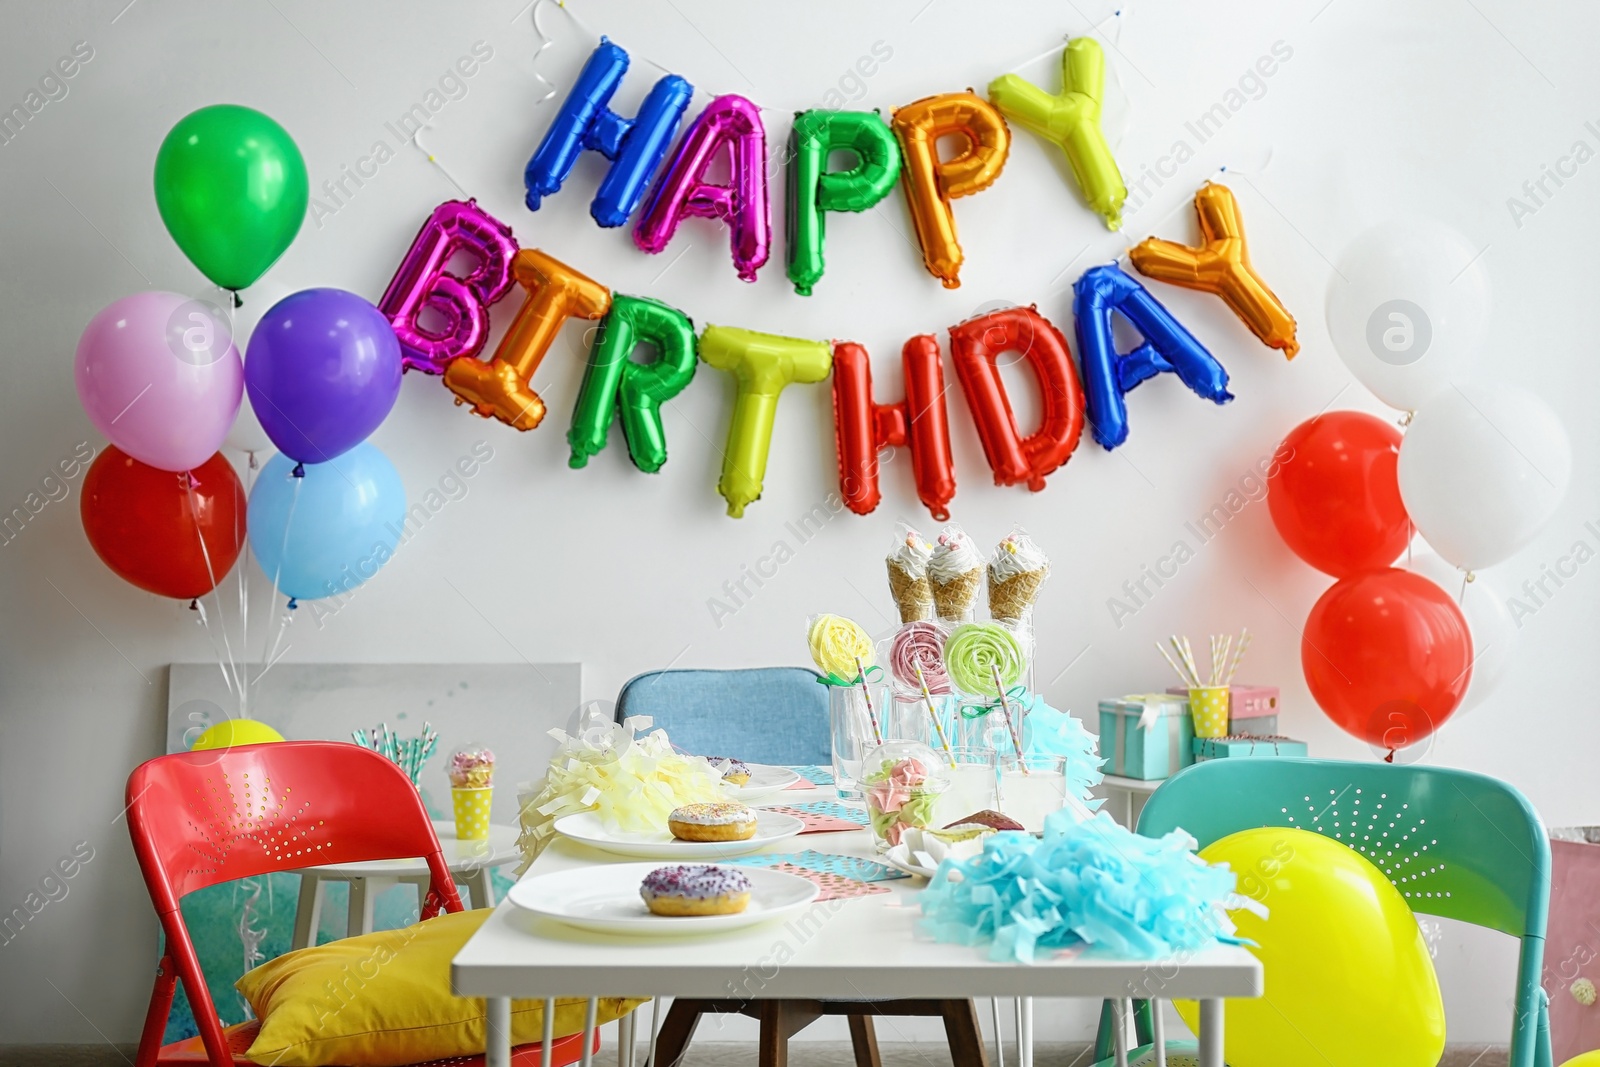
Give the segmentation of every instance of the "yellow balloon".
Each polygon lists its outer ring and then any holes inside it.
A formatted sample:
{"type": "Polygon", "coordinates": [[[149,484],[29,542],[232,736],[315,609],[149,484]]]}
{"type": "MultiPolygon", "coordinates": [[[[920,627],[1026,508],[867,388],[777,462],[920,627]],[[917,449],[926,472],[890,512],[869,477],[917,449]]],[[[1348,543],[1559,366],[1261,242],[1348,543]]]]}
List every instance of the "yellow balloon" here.
{"type": "Polygon", "coordinates": [[[284,741],[284,737],[273,728],[256,720],[244,719],[228,719],[217,723],[206,729],[191,746],[190,751],[202,751],[224,749],[242,745],[279,742],[284,741]]]}
{"type": "Polygon", "coordinates": [[[1600,1067],[1600,1049],[1583,1053],[1564,1062],[1560,1067],[1600,1067]]]}
{"type": "MultiPolygon", "coordinates": [[[[1405,900],[1376,867],[1348,846],[1321,834],[1293,828],[1264,827],[1235,833],[1203,849],[1199,855],[1210,863],[1227,863],[1239,878],[1239,892],[1264,904],[1271,914],[1264,920],[1244,910],[1233,914],[1240,936],[1258,943],[1252,950],[1264,966],[1265,996],[1226,1001],[1225,1057],[1231,1067],[1436,1067],[1445,1043],[1445,1015],[1435,972],[1419,925],[1405,900]]],[[[1178,1012],[1193,1030],[1199,1013],[1193,1001],[1178,1001],[1178,1012]]]]}

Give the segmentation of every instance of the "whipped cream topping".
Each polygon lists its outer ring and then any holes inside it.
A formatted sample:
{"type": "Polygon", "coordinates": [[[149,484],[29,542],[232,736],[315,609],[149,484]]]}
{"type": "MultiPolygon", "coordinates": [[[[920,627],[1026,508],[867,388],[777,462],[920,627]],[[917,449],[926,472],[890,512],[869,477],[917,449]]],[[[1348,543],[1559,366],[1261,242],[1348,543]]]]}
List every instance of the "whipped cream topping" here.
{"type": "Polygon", "coordinates": [[[926,572],[930,559],[934,552],[934,546],[923,538],[920,533],[905,523],[899,523],[899,539],[887,556],[888,562],[896,565],[910,577],[914,579],[922,577],[926,572]]]}
{"type": "Polygon", "coordinates": [[[975,570],[981,570],[984,566],[983,559],[966,534],[953,523],[942,532],[927,564],[927,572],[931,580],[943,585],[975,570]]]}
{"type": "Polygon", "coordinates": [[[1018,528],[999,543],[989,564],[990,575],[996,581],[1004,581],[1019,574],[1047,569],[1049,564],[1048,558],[1031,538],[1018,528]]]}

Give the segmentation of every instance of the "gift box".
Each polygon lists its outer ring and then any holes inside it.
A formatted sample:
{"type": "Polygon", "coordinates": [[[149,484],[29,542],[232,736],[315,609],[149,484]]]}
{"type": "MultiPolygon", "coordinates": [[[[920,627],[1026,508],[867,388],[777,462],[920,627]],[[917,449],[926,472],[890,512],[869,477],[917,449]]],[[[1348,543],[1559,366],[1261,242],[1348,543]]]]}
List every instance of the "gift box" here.
{"type": "Polygon", "coordinates": [[[1106,760],[1104,772],[1123,777],[1144,780],[1164,779],[1195,762],[1192,746],[1194,739],[1193,726],[1185,697],[1159,693],[1134,695],[1099,702],[1100,731],[1099,740],[1100,753],[1106,760]]]}
{"type": "Polygon", "coordinates": [[[1221,738],[1195,738],[1192,742],[1192,751],[1197,762],[1221,758],[1307,757],[1307,743],[1281,736],[1260,736],[1244,734],[1232,734],[1221,738]]]}
{"type": "MultiPolygon", "coordinates": [[[[1276,686],[1230,685],[1229,733],[1236,735],[1265,736],[1276,736],[1278,728],[1279,690],[1276,686]]],[[[1168,688],[1167,693],[1187,696],[1187,687],[1176,686],[1168,688]]]]}

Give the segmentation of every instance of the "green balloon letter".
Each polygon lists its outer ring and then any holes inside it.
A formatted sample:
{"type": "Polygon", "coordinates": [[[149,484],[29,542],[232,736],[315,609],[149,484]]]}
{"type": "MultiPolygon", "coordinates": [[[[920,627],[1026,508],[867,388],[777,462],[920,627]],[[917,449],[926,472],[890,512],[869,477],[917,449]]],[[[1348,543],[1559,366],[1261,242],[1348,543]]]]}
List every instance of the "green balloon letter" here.
{"type": "Polygon", "coordinates": [[[823,109],[797,114],[791,131],[787,205],[788,276],[799,295],[809,295],[824,271],[824,211],[860,212],[878,203],[892,192],[900,173],[900,154],[892,131],[876,112],[839,112],[823,109]],[[826,169],[830,151],[847,150],[855,154],[856,164],[848,170],[828,174],[826,169]]]}
{"type": "Polygon", "coordinates": [[[728,503],[727,512],[731,517],[741,517],[746,506],[761,496],[775,413],[781,391],[791,382],[816,383],[828,379],[833,355],[827,342],[801,340],[730,327],[708,326],[700,338],[700,357],[709,365],[734,376],[738,387],[718,489],[728,503]]]}
{"type": "Polygon", "coordinates": [[[696,370],[696,344],[692,322],[683,313],[659,301],[616,294],[592,347],[568,434],[571,468],[581,468],[605,447],[614,410],[619,414],[629,453],[636,467],[648,473],[657,472],[666,461],[665,437],[659,410],[661,404],[681,392],[690,382],[696,370]],[[658,357],[649,364],[634,363],[630,357],[641,342],[655,345],[658,357]]]}
{"type": "Polygon", "coordinates": [[[989,100],[1009,119],[1060,145],[1068,158],[1076,180],[1089,206],[1104,217],[1110,230],[1121,228],[1120,210],[1126,198],[1125,184],[1100,126],[1104,76],[1104,55],[1098,43],[1089,37],[1072,39],[1063,52],[1063,89],[1060,95],[1052,95],[1011,73],[995,79],[988,88],[989,100]]]}

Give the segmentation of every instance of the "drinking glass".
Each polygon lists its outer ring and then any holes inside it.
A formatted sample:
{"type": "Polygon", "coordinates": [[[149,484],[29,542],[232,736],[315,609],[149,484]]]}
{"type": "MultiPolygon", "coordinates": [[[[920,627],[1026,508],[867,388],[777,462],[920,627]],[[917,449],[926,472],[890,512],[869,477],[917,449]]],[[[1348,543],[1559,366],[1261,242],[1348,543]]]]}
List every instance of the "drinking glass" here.
{"type": "Polygon", "coordinates": [[[1046,816],[1061,809],[1066,804],[1066,775],[1065,756],[1000,756],[999,761],[999,802],[1001,812],[1022,824],[1030,832],[1042,832],[1046,816]]]}
{"type": "Polygon", "coordinates": [[[838,798],[848,800],[861,800],[863,796],[859,783],[862,753],[880,742],[873,729],[865,701],[870,696],[872,710],[878,717],[881,730],[889,705],[889,686],[879,683],[868,683],[863,691],[863,686],[829,686],[832,768],[838,798]]]}
{"type": "Polygon", "coordinates": [[[997,804],[996,755],[993,749],[985,747],[957,747],[948,754],[954,761],[954,766],[946,765],[945,772],[950,781],[949,788],[940,797],[936,809],[935,823],[942,828],[977,812],[996,809],[997,804]]]}

